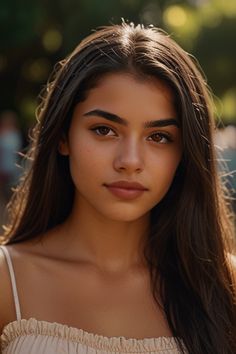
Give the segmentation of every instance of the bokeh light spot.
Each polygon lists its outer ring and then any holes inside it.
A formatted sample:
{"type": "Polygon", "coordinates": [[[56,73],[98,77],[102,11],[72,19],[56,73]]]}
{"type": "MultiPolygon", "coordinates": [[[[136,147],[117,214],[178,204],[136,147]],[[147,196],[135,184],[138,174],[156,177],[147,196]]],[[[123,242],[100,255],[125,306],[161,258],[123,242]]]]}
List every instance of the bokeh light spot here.
{"type": "Polygon", "coordinates": [[[169,31],[173,32],[175,36],[178,41],[186,50],[191,51],[193,50],[193,45],[195,41],[201,30],[201,18],[199,17],[197,12],[190,7],[186,6],[173,5],[166,8],[164,12],[163,19],[168,30],[169,31]]]}
{"type": "Polygon", "coordinates": [[[236,1],[234,0],[215,0],[215,5],[225,16],[229,18],[233,18],[236,17],[236,1]]]}
{"type": "Polygon", "coordinates": [[[62,36],[60,32],[58,30],[52,29],[53,30],[49,30],[43,35],[42,39],[42,43],[45,49],[50,52],[54,52],[58,50],[61,47],[62,43],[62,36]]]}
{"type": "Polygon", "coordinates": [[[176,5],[174,5],[166,8],[163,15],[163,19],[166,24],[173,27],[179,27],[184,26],[187,20],[187,14],[184,8],[180,6],[176,5]]]}
{"type": "Polygon", "coordinates": [[[35,113],[37,105],[36,100],[35,98],[31,97],[27,96],[29,97],[26,97],[19,103],[21,114],[22,115],[29,126],[31,125],[31,123],[35,121],[35,113]]]}
{"type": "Polygon", "coordinates": [[[30,61],[25,63],[22,70],[23,75],[28,81],[37,82],[42,82],[46,80],[49,74],[51,69],[51,65],[48,59],[44,58],[38,58],[38,59],[30,61]]]}
{"type": "Polygon", "coordinates": [[[236,121],[236,87],[235,87],[226,91],[222,98],[223,109],[222,111],[223,119],[227,121],[236,121]]]}
{"type": "Polygon", "coordinates": [[[215,27],[219,26],[222,20],[222,12],[217,9],[218,8],[211,6],[213,5],[206,4],[206,5],[199,8],[199,14],[201,17],[202,23],[207,27],[215,28],[215,27]]]}

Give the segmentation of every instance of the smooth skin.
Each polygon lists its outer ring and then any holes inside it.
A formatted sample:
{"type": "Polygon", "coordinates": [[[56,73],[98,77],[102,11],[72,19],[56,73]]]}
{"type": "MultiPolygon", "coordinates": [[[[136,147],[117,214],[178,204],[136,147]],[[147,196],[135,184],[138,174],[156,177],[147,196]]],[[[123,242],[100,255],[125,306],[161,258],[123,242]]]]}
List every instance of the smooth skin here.
{"type": "MultiPolygon", "coordinates": [[[[129,74],[108,74],[88,94],[87,99],[75,107],[68,136],[62,139],[59,146],[59,153],[69,156],[71,173],[75,188],[75,201],[71,215],[64,223],[49,231],[40,238],[14,245],[8,246],[14,264],[23,319],[33,317],[39,320],[62,323],[94,333],[110,337],[142,338],[172,336],[162,309],[157,306],[152,297],[149,273],[143,257],[143,247],[149,224],[150,211],[164,196],[169,189],[182,155],[181,135],[172,92],[165,83],[156,79],[139,80],[129,74]],[[139,182],[147,189],[133,200],[115,196],[106,186],[117,181],[139,182]]],[[[0,263],[1,289],[0,294],[0,323],[1,329],[8,323],[15,320],[15,313],[8,271],[4,257],[1,254],[0,263]]]]}

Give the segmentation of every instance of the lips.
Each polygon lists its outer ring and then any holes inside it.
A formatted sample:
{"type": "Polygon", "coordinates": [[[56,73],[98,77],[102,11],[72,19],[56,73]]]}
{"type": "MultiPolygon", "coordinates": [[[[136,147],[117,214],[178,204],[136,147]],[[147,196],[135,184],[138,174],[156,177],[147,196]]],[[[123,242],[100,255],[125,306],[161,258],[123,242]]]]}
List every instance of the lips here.
{"type": "Polygon", "coordinates": [[[114,195],[120,199],[125,199],[129,200],[134,199],[140,196],[146,191],[148,191],[148,189],[146,188],[141,184],[137,182],[120,181],[109,184],[105,184],[105,187],[114,195]]]}
{"type": "Polygon", "coordinates": [[[135,182],[122,181],[118,181],[110,184],[106,184],[106,186],[115,188],[119,188],[133,190],[148,190],[142,184],[135,182]]]}

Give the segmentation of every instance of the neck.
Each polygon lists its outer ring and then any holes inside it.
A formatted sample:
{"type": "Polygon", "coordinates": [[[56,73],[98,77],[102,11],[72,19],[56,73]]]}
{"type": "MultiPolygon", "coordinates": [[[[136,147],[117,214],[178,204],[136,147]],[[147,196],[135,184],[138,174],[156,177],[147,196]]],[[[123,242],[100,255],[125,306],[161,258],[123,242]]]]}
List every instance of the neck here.
{"type": "Polygon", "coordinates": [[[117,221],[108,219],[102,215],[95,212],[88,207],[78,208],[75,204],[71,214],[64,224],[60,225],[57,231],[57,239],[63,247],[63,255],[69,258],[91,263],[101,269],[111,271],[123,271],[134,266],[139,266],[145,264],[143,253],[146,238],[149,224],[149,213],[136,220],[132,221],[117,221]],[[65,245],[66,238],[66,247],[65,245]]]}

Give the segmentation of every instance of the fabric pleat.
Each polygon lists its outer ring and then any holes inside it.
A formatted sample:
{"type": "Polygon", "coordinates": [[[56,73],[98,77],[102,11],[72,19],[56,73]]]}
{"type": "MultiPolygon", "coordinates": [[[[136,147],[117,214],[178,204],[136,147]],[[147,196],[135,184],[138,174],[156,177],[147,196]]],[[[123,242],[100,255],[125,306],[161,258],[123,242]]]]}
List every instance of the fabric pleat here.
{"type": "Polygon", "coordinates": [[[127,339],[124,337],[106,337],[86,332],[84,330],[57,323],[52,323],[44,321],[39,321],[33,318],[28,320],[24,319],[15,321],[10,323],[5,327],[1,336],[1,349],[3,354],[113,354],[122,353],[126,354],[137,353],[141,354],[145,353],[154,354],[179,354],[180,351],[174,337],[147,338],[145,339],[127,339]]]}

